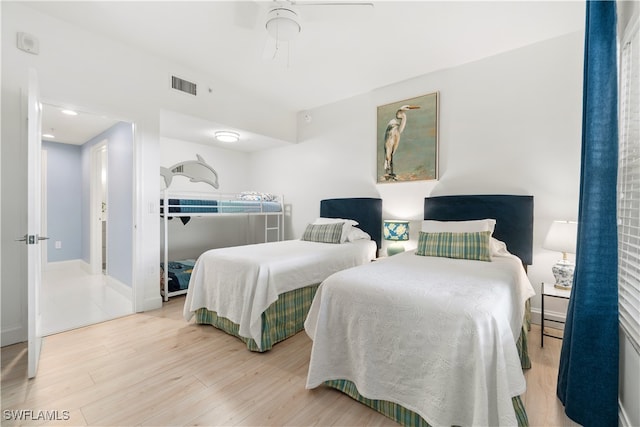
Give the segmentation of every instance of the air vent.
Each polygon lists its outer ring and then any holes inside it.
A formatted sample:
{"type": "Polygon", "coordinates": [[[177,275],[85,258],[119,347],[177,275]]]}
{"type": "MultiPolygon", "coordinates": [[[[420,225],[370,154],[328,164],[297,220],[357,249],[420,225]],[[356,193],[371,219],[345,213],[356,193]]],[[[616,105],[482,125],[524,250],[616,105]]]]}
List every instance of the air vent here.
{"type": "Polygon", "coordinates": [[[197,86],[196,84],[180,78],[175,76],[171,76],[171,87],[174,89],[196,96],[196,90],[197,86]]]}

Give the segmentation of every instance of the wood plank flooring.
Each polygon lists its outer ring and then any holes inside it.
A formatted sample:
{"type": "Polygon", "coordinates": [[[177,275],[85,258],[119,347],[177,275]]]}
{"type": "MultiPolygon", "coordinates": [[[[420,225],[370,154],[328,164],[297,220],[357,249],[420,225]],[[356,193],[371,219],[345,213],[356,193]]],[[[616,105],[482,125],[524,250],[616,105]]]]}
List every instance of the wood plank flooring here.
{"type": "MultiPolygon", "coordinates": [[[[304,332],[276,345],[271,351],[261,354],[249,352],[241,341],[211,327],[186,323],[182,317],[183,297],[177,297],[165,304],[162,309],[133,315],[51,336],[45,338],[37,378],[26,380],[26,345],[22,343],[1,348],[1,369],[2,425],[219,426],[279,425],[300,426],[398,426],[394,422],[333,389],[325,388],[306,390],[305,386],[311,342],[304,332]],[[16,415],[28,420],[15,420],[16,415]]],[[[560,340],[545,339],[545,347],[541,350],[539,328],[534,325],[529,339],[529,350],[533,366],[526,374],[528,389],[523,397],[531,426],[575,426],[566,417],[555,395],[556,378],[560,347],[560,340]]]]}

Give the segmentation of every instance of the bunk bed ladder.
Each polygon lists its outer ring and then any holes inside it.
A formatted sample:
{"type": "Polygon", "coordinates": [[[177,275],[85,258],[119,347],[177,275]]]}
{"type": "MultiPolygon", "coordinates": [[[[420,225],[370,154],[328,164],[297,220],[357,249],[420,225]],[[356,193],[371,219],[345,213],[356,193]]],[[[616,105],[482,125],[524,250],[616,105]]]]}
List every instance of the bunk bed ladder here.
{"type": "Polygon", "coordinates": [[[265,217],[265,237],[264,241],[269,243],[269,231],[277,231],[277,237],[276,241],[280,241],[284,240],[283,231],[284,233],[283,220],[283,213],[279,213],[277,214],[270,214],[272,215],[267,214],[265,217]],[[269,226],[269,219],[274,216],[276,217],[276,224],[273,226],[269,226]]]}

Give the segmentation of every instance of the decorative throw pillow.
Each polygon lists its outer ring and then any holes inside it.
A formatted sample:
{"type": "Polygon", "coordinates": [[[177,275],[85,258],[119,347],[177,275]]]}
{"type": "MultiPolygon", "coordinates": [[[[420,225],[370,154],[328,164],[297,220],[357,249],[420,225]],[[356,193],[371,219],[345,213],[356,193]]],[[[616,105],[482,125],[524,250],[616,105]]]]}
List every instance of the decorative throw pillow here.
{"type": "Polygon", "coordinates": [[[338,222],[339,223],[323,224],[308,224],[301,240],[316,242],[327,243],[341,243],[341,239],[344,223],[338,222]]]}
{"type": "Polygon", "coordinates": [[[487,261],[491,261],[490,239],[491,235],[491,231],[473,232],[450,232],[430,233],[421,231],[419,236],[418,247],[416,251],[416,255],[454,258],[461,259],[487,261]]]}
{"type": "Polygon", "coordinates": [[[334,218],[319,217],[311,224],[315,225],[322,224],[343,223],[343,229],[341,237],[340,243],[344,243],[348,238],[353,228],[358,225],[358,222],[350,219],[334,218]]]}

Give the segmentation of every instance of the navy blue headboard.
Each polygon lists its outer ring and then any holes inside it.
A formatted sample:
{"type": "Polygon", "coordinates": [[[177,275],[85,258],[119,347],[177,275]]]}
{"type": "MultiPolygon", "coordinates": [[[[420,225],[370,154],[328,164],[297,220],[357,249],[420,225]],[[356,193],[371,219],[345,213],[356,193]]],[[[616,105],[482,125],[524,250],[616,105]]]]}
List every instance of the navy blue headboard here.
{"type": "Polygon", "coordinates": [[[382,240],[382,200],[378,198],[338,198],[321,200],[320,205],[320,217],[352,219],[359,223],[358,227],[369,234],[376,243],[379,250],[381,248],[382,240]]]}
{"type": "Polygon", "coordinates": [[[532,265],[533,233],[533,196],[507,195],[457,195],[455,196],[442,196],[428,197],[424,199],[424,219],[445,221],[482,219],[491,218],[497,220],[493,237],[506,243],[509,252],[519,257],[525,265],[532,265]]]}

